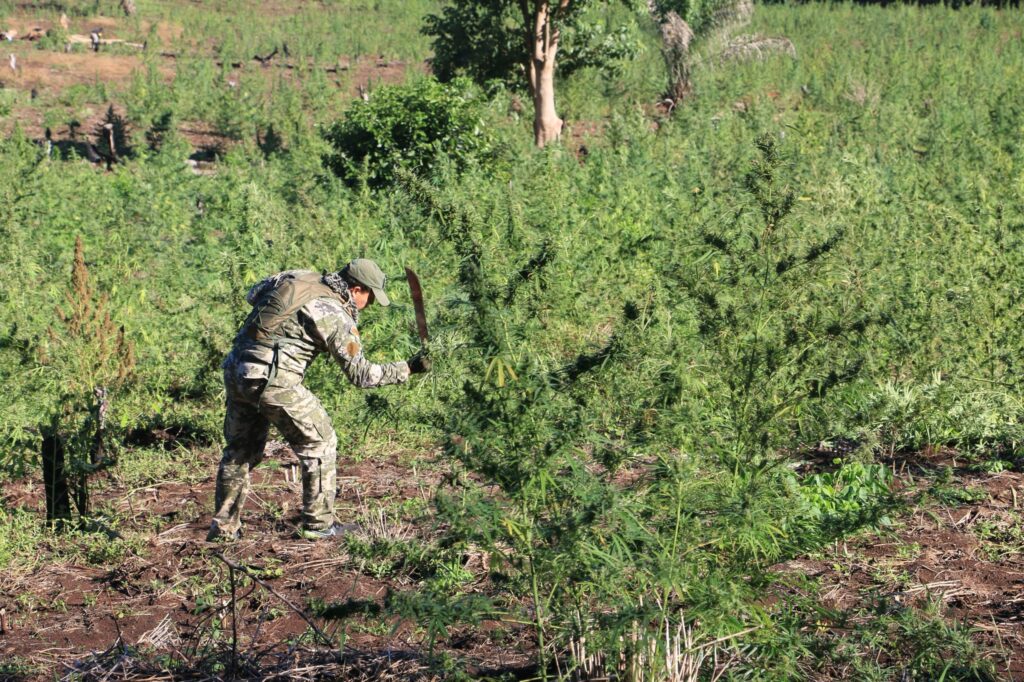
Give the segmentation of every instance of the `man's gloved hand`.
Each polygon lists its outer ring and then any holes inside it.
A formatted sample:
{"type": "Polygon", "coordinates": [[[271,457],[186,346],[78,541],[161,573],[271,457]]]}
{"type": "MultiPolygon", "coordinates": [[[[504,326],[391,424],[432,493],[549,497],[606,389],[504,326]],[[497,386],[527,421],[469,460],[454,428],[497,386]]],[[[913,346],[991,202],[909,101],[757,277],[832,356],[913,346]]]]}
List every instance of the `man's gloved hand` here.
{"type": "Polygon", "coordinates": [[[412,356],[407,362],[411,374],[425,373],[430,371],[432,364],[430,357],[421,351],[412,356]]]}

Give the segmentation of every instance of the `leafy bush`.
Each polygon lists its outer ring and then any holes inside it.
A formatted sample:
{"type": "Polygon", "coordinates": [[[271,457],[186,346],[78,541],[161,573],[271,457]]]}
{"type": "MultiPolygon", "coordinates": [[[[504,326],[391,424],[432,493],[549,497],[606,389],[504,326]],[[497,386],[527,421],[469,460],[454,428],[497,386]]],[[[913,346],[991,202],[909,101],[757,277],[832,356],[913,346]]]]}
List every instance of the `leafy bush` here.
{"type": "Polygon", "coordinates": [[[800,490],[803,498],[825,524],[840,531],[872,521],[885,510],[885,501],[889,498],[892,481],[891,471],[883,464],[866,464],[854,461],[845,463],[833,472],[814,474],[802,483],[800,490]]]}
{"type": "Polygon", "coordinates": [[[431,68],[440,80],[449,81],[461,75],[481,84],[495,79],[510,84],[522,82],[523,58],[526,44],[523,36],[509,27],[522,19],[519,8],[504,0],[457,0],[443,8],[441,13],[427,16],[423,33],[434,38],[431,68]]]}
{"type": "Polygon", "coordinates": [[[385,86],[373,92],[369,100],[356,103],[341,120],[330,127],[325,136],[334,151],[325,158],[326,165],[338,176],[350,184],[364,181],[371,186],[379,187],[390,182],[399,167],[421,173],[430,173],[443,158],[451,161],[461,170],[491,149],[491,138],[485,133],[482,105],[468,80],[459,79],[445,85],[432,78],[422,78],[408,85],[385,86]]]}

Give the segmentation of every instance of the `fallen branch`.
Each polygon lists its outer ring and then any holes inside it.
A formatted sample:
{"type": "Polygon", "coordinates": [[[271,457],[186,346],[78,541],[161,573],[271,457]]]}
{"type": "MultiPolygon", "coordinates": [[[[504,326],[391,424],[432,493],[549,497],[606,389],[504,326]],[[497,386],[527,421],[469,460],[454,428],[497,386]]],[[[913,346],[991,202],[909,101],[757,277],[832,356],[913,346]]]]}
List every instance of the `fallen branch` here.
{"type": "Polygon", "coordinates": [[[70,44],[87,44],[91,45],[95,44],[102,45],[122,44],[131,47],[141,49],[145,49],[145,43],[139,43],[131,42],[121,39],[104,39],[100,38],[95,40],[88,36],[77,34],[68,35],[67,42],[70,44]]]}
{"type": "Polygon", "coordinates": [[[266,67],[273,58],[277,55],[279,50],[275,46],[274,50],[265,56],[255,55],[254,54],[253,59],[259,62],[262,66],[266,67]]]}
{"type": "Polygon", "coordinates": [[[335,643],[307,616],[303,610],[298,607],[286,597],[281,594],[272,586],[260,578],[252,571],[247,567],[224,557],[222,553],[217,552],[212,555],[225,563],[231,569],[243,572],[255,582],[265,589],[280,600],[304,620],[318,637],[326,646],[333,647],[335,643]]]}

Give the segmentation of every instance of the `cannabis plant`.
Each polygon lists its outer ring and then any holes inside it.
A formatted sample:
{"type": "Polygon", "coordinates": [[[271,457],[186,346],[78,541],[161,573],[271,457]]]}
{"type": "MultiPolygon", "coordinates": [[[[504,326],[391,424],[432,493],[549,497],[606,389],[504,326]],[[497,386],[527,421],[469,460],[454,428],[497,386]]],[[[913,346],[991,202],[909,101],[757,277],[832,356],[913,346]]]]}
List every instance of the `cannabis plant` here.
{"type": "Polygon", "coordinates": [[[114,463],[103,437],[110,394],[124,385],[131,375],[135,363],[133,343],[126,337],[124,328],[114,322],[108,295],[99,293],[92,282],[86,265],[82,241],[79,236],[76,240],[71,277],[64,301],[55,311],[56,320],[37,347],[38,361],[47,371],[48,389],[52,391],[49,413],[41,428],[43,435],[42,455],[47,494],[48,520],[67,519],[72,515],[68,499],[69,480],[74,490],[74,500],[79,517],[86,518],[89,514],[88,485],[89,475],[114,463]]]}
{"type": "Polygon", "coordinates": [[[710,407],[708,428],[701,433],[730,467],[758,466],[776,459],[778,454],[794,446],[800,421],[835,387],[856,377],[863,360],[859,345],[865,330],[880,320],[871,317],[829,257],[845,235],[841,226],[806,227],[792,216],[796,195],[785,174],[786,161],[775,139],[765,135],[757,141],[759,155],[742,184],[752,202],[738,205],[730,217],[704,225],[697,244],[682,247],[665,271],[666,282],[685,295],[708,370],[702,373],[704,399],[710,407]]]}
{"type": "Polygon", "coordinates": [[[549,241],[537,245],[533,255],[503,269],[492,262],[519,238],[514,217],[503,237],[508,243],[483,245],[486,226],[472,208],[452,201],[428,184],[406,174],[402,179],[410,198],[436,219],[442,237],[457,251],[462,263],[457,277],[467,305],[459,326],[470,334],[462,352],[470,370],[462,386],[443,397],[443,411],[435,421],[444,434],[444,452],[452,467],[453,486],[437,496],[438,510],[449,526],[449,542],[478,547],[487,552],[492,575],[505,589],[493,608],[533,623],[542,674],[552,658],[578,631],[572,622],[591,621],[591,613],[600,606],[618,602],[630,577],[629,566],[633,548],[645,541],[646,531],[639,525],[614,480],[616,469],[607,452],[623,445],[615,433],[607,431],[601,404],[617,367],[636,358],[643,329],[650,321],[642,309],[627,304],[618,325],[602,347],[556,364],[529,349],[545,333],[536,313],[536,296],[543,296],[550,283],[547,274],[561,256],[549,241]]]}

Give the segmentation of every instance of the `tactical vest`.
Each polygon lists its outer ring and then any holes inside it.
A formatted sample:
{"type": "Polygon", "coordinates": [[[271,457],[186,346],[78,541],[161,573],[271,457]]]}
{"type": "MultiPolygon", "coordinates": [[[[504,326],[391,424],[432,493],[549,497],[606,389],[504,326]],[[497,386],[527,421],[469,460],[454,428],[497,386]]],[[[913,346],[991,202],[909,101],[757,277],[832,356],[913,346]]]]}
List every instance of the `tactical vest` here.
{"type": "Polygon", "coordinates": [[[323,283],[319,274],[313,273],[304,273],[296,275],[288,275],[275,286],[261,293],[236,337],[236,345],[242,341],[272,348],[285,338],[281,330],[282,325],[311,300],[324,297],[333,298],[345,304],[344,299],[333,289],[323,283]]]}

